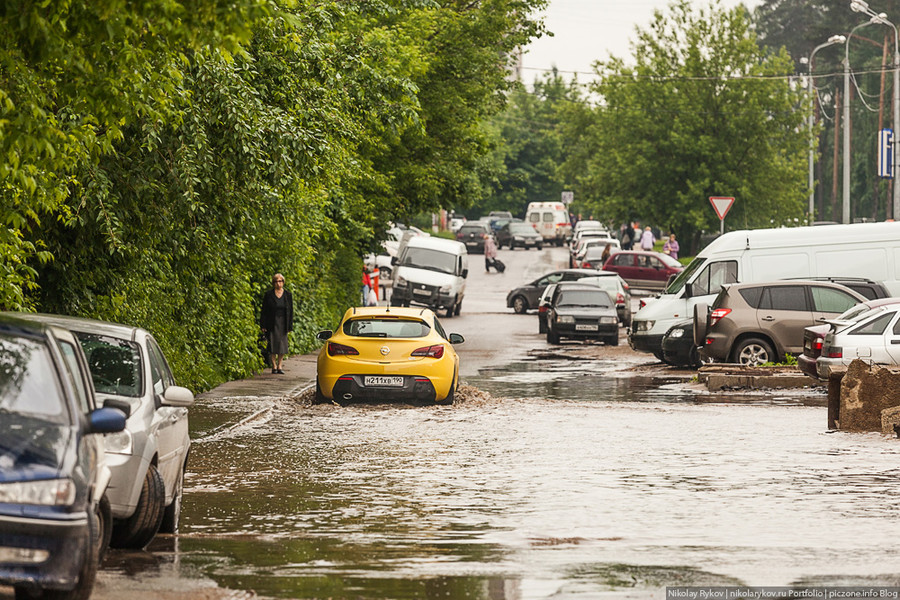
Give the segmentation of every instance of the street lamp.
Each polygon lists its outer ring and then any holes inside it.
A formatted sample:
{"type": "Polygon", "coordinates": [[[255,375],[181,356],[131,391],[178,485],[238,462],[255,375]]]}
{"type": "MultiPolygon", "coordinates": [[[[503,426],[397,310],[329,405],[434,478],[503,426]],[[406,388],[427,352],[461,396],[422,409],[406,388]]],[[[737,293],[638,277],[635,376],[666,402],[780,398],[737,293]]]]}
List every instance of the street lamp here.
{"type": "Polygon", "coordinates": [[[898,161],[898,152],[900,152],[900,132],[898,128],[900,124],[900,45],[897,41],[900,37],[897,26],[888,20],[885,13],[877,14],[869,8],[868,3],[863,0],[852,0],[850,6],[854,12],[861,12],[871,17],[871,21],[891,27],[894,31],[893,88],[893,150],[892,165],[893,191],[892,216],[896,221],[900,215],[900,185],[898,169],[900,165],[898,161]]]}
{"type": "Polygon", "coordinates": [[[814,56],[819,50],[832,45],[843,43],[847,40],[844,35],[832,35],[826,42],[819,45],[812,50],[808,59],[808,71],[807,88],[811,104],[811,109],[808,119],[810,140],[809,159],[809,204],[808,211],[810,223],[814,220],[815,182],[814,165],[815,167],[815,140],[814,136],[815,118],[815,109],[816,97],[814,91],[814,84],[812,72],[814,56]]]}
{"type": "MultiPolygon", "coordinates": [[[[849,54],[849,43],[856,30],[869,25],[882,23],[880,15],[875,15],[868,21],[855,26],[848,35],[845,47],[844,72],[843,132],[843,179],[842,184],[843,192],[842,215],[842,223],[850,223],[850,101],[850,77],[849,54]]],[[[853,0],[851,7],[859,4],[862,0],[853,0]]]]}

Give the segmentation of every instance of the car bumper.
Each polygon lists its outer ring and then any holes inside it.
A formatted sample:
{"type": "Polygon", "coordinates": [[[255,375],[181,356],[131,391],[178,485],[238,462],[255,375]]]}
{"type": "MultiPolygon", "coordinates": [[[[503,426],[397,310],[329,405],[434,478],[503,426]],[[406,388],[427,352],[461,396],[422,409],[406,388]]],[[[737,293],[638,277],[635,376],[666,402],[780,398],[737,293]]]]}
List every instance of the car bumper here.
{"type": "Polygon", "coordinates": [[[838,359],[821,358],[820,356],[816,363],[818,378],[824,380],[828,380],[831,376],[844,373],[847,369],[847,365],[838,359]]]}
{"type": "Polygon", "coordinates": [[[721,362],[726,362],[728,361],[731,348],[727,345],[728,339],[724,336],[711,333],[707,333],[706,340],[706,344],[700,347],[700,354],[706,358],[721,362]]]}
{"type": "Polygon", "coordinates": [[[0,584],[33,586],[37,588],[60,589],[72,589],[75,585],[87,552],[91,551],[89,527],[87,518],[83,513],[70,520],[45,519],[9,516],[0,516],[0,584]]]}
{"type": "Polygon", "coordinates": [[[692,357],[693,347],[693,341],[690,337],[684,336],[680,338],[665,338],[662,343],[662,353],[665,362],[675,365],[688,365],[693,366],[694,362],[692,357]]]}
{"type": "Polygon", "coordinates": [[[607,338],[618,334],[618,322],[611,324],[599,324],[597,329],[592,331],[576,330],[574,325],[566,324],[554,324],[552,330],[556,334],[563,338],[580,339],[598,339],[607,338]]]}
{"type": "Polygon", "coordinates": [[[449,392],[449,383],[423,376],[403,376],[403,386],[366,386],[365,381],[365,375],[341,375],[331,383],[326,379],[320,382],[320,386],[325,396],[332,399],[359,402],[412,401],[432,402],[445,399],[449,392]],[[443,389],[442,393],[438,393],[438,386],[443,389]]]}
{"type": "Polygon", "coordinates": [[[655,335],[637,334],[631,332],[628,337],[630,347],[635,351],[653,353],[662,353],[662,342],[664,334],[655,335]]]}
{"type": "Polygon", "coordinates": [[[427,295],[421,294],[413,294],[408,287],[393,287],[391,298],[392,302],[407,302],[416,304],[426,306],[435,310],[448,308],[452,305],[455,298],[447,294],[442,294],[438,292],[431,292],[427,295]]]}
{"type": "Polygon", "coordinates": [[[805,374],[813,378],[818,379],[819,377],[817,370],[817,358],[812,358],[802,353],[797,359],[798,368],[805,374]]]}

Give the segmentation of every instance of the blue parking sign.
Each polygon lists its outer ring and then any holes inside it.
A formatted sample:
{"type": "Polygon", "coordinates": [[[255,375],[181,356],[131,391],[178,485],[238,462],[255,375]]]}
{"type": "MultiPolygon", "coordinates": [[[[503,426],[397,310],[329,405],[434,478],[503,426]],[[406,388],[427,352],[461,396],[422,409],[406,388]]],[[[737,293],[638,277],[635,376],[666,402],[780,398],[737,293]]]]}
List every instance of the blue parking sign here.
{"type": "Polygon", "coordinates": [[[883,129],[879,132],[878,151],[878,176],[885,178],[893,178],[893,134],[891,129],[883,129]]]}

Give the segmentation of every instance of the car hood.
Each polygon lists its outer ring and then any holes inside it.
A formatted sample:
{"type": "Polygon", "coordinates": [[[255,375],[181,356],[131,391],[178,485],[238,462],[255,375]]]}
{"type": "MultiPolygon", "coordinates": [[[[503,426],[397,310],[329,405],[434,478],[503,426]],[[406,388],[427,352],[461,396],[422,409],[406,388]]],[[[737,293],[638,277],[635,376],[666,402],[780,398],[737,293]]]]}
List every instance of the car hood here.
{"type": "Polygon", "coordinates": [[[457,276],[452,274],[440,272],[408,266],[400,266],[396,270],[397,277],[402,277],[409,282],[434,286],[439,286],[450,285],[456,282],[457,276]]]}
{"type": "Polygon", "coordinates": [[[0,482],[56,478],[63,468],[65,458],[74,435],[72,428],[68,425],[13,413],[0,414],[0,482]]]}

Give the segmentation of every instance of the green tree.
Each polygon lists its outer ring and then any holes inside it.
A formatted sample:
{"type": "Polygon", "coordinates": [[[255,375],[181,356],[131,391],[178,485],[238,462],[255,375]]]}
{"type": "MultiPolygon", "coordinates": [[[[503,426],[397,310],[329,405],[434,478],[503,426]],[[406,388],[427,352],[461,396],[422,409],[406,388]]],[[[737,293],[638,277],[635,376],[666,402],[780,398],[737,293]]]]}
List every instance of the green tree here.
{"type": "Polygon", "coordinates": [[[633,47],[635,66],[628,66],[619,58],[598,66],[599,79],[591,91],[602,100],[590,110],[590,120],[581,115],[567,132],[575,149],[564,171],[576,184],[576,196],[593,199],[595,215],[623,222],[636,217],[677,233],[685,240],[698,241],[700,231],[718,229],[719,222],[708,202],[710,196],[729,195],[737,199],[726,221],[726,228],[755,227],[786,223],[804,215],[807,138],[804,132],[805,109],[802,92],[789,82],[793,67],[786,53],[768,54],[760,49],[744,8],[725,10],[717,3],[695,10],[685,0],[671,5],[666,13],[658,12],[648,29],[641,30],[633,47]]]}

